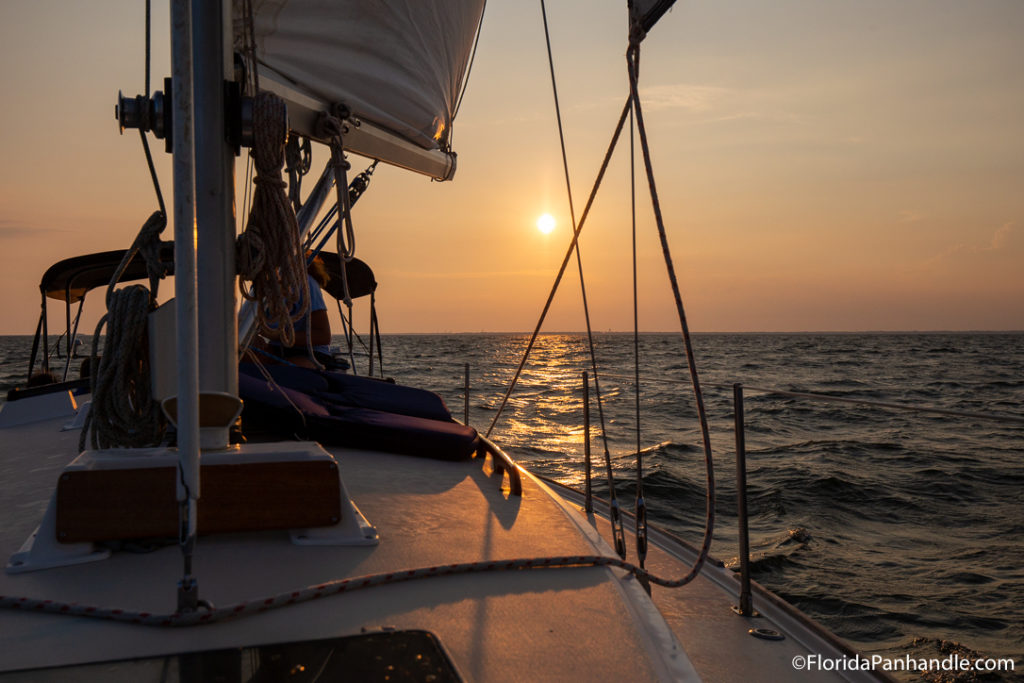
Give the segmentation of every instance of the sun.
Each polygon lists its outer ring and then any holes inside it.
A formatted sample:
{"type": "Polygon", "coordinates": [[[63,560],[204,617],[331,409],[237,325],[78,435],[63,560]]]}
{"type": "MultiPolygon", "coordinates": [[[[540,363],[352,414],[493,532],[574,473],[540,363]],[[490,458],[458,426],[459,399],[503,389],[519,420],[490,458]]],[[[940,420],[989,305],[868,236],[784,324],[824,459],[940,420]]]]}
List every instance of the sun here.
{"type": "Polygon", "coordinates": [[[545,234],[551,233],[554,229],[556,225],[556,221],[552,215],[545,213],[538,218],[536,224],[539,231],[545,234]]]}

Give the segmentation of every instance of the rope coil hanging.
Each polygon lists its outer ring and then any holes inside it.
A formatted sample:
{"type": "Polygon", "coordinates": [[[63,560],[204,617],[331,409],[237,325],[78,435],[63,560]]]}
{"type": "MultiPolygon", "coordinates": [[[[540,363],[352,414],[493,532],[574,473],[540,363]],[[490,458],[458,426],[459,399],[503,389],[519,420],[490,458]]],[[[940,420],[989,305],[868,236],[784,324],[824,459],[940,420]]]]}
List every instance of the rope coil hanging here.
{"type": "Polygon", "coordinates": [[[344,225],[344,230],[338,230],[336,237],[336,248],[341,261],[341,270],[345,305],[351,309],[352,301],[349,290],[346,269],[346,264],[355,257],[355,235],[351,212],[351,202],[347,173],[351,166],[344,155],[344,135],[346,131],[344,120],[348,115],[347,110],[340,106],[337,109],[337,116],[322,111],[316,123],[316,136],[328,140],[332,157],[331,162],[335,176],[336,206],[344,225]]]}
{"type": "Polygon", "coordinates": [[[251,210],[246,230],[239,239],[238,256],[241,294],[245,299],[256,302],[256,317],[261,328],[267,330],[277,328],[283,346],[292,346],[295,342],[294,322],[306,315],[309,308],[309,286],[305,259],[300,244],[299,230],[294,211],[286,193],[286,184],[282,177],[288,133],[287,109],[283,100],[272,93],[262,92],[256,96],[254,106],[254,144],[252,153],[256,172],[251,210]],[[252,282],[247,288],[245,280],[252,282]]]}
{"type": "Polygon", "coordinates": [[[118,447],[144,447],[158,445],[163,438],[164,424],[159,406],[152,396],[148,348],[148,314],[155,306],[159,280],[165,273],[159,261],[160,232],[166,227],[166,216],[158,210],[147,220],[111,278],[106,295],[107,312],[100,320],[94,333],[90,367],[91,408],[79,438],[79,450],[118,447]],[[152,290],[140,285],[134,285],[117,290],[115,286],[137,253],[145,260],[152,290]],[[97,353],[100,336],[105,325],[108,329],[102,354],[97,353]]]}

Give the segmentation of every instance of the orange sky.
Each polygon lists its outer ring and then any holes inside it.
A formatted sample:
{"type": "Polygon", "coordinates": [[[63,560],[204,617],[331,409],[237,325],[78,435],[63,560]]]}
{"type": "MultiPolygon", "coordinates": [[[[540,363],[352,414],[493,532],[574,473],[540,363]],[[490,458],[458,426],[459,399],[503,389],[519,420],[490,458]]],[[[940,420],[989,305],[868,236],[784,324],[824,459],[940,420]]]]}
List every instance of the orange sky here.
{"type": "MultiPolygon", "coordinates": [[[[690,323],[694,331],[1024,329],[1024,47],[1024,4],[1017,2],[806,2],[679,3],[645,42],[641,66],[642,92],[661,198],[690,323]]],[[[454,182],[441,184],[389,168],[378,169],[369,192],[357,206],[358,255],[374,267],[379,283],[378,304],[383,332],[532,330],[569,239],[568,214],[538,5],[518,0],[489,0],[481,44],[454,138],[460,166],[454,182]],[[536,218],[547,211],[560,221],[550,236],[536,230],[536,218]]],[[[0,334],[32,333],[38,313],[38,280],[52,261],[81,253],[127,247],[155,204],[137,134],[118,135],[112,111],[119,88],[132,95],[142,91],[143,2],[6,2],[0,5],[0,79],[5,97],[0,119],[0,306],[0,334]]],[[[581,209],[625,96],[624,9],[618,2],[552,1],[548,7],[577,211],[581,209]]],[[[595,329],[631,328],[627,146],[621,146],[581,241],[595,329]]],[[[678,329],[645,190],[640,193],[641,328],[648,330],[678,329]]],[[[582,330],[578,276],[572,266],[545,330],[582,330]]],[[[154,85],[167,73],[166,4],[155,4],[154,85]]],[[[164,193],[171,194],[169,159],[159,154],[164,193]]],[[[96,294],[84,329],[90,332],[103,301],[96,294]]],[[[51,331],[64,314],[53,307],[51,331]]]]}

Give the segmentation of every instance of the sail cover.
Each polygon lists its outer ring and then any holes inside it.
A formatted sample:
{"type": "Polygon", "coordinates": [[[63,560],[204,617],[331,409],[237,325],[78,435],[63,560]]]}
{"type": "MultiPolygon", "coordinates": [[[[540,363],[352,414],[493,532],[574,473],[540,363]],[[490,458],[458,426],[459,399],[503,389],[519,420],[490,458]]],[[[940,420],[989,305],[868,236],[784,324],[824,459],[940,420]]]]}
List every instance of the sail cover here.
{"type": "MultiPolygon", "coordinates": [[[[446,149],[455,107],[462,88],[485,0],[251,0],[257,58],[260,65],[328,104],[343,103],[356,117],[370,121],[426,149],[446,149]]],[[[235,49],[241,51],[244,44],[245,2],[234,0],[235,49]]]]}

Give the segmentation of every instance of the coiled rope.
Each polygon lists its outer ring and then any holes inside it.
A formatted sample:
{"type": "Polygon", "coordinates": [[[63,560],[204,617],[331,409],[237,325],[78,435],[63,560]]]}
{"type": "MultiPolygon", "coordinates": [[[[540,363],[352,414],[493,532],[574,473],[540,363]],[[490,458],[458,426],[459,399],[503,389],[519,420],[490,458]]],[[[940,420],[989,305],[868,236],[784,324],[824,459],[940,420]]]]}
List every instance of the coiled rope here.
{"type": "Polygon", "coordinates": [[[165,275],[159,256],[160,243],[159,236],[166,225],[166,218],[161,210],[153,213],[142,227],[131,248],[127,250],[109,283],[106,298],[107,312],[99,321],[94,334],[90,365],[91,407],[80,435],[79,450],[84,450],[88,443],[93,449],[117,447],[145,447],[157,445],[162,440],[164,424],[159,405],[153,400],[150,379],[148,344],[148,314],[154,308],[160,279],[165,275]],[[138,284],[115,290],[116,285],[137,253],[146,263],[151,289],[138,284]],[[104,326],[108,328],[102,353],[98,355],[98,346],[104,326]]]}
{"type": "Polygon", "coordinates": [[[0,596],[0,608],[101,619],[148,626],[175,627],[197,626],[267,612],[275,609],[362,589],[426,578],[495,571],[514,571],[545,569],[575,569],[595,567],[611,567],[624,569],[638,578],[663,587],[679,587],[692,580],[694,573],[677,580],[662,578],[617,557],[600,555],[568,556],[531,558],[451,564],[367,575],[331,581],[260,599],[240,602],[229,606],[193,612],[179,612],[162,614],[22,597],[0,596]]]}
{"type": "Polygon", "coordinates": [[[282,346],[293,346],[295,342],[294,322],[305,316],[309,308],[309,285],[305,259],[300,246],[299,228],[281,176],[285,158],[285,146],[288,134],[287,110],[284,101],[271,93],[263,92],[256,95],[254,107],[254,140],[253,155],[256,172],[252,205],[246,230],[239,239],[237,257],[240,275],[239,289],[243,297],[256,303],[256,319],[263,330],[277,329],[282,346]],[[245,281],[252,282],[247,288],[245,281]]]}
{"type": "MultiPolygon", "coordinates": [[[[149,292],[143,285],[133,285],[113,292],[109,299],[108,312],[101,319],[96,329],[94,339],[98,339],[104,325],[107,325],[106,341],[91,382],[92,404],[79,440],[79,449],[84,450],[87,443],[94,449],[121,447],[137,448],[157,445],[161,441],[163,430],[159,406],[153,399],[150,385],[147,330],[148,313],[151,309],[149,292]]],[[[94,346],[93,359],[97,356],[94,346]]]]}

